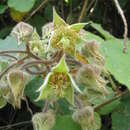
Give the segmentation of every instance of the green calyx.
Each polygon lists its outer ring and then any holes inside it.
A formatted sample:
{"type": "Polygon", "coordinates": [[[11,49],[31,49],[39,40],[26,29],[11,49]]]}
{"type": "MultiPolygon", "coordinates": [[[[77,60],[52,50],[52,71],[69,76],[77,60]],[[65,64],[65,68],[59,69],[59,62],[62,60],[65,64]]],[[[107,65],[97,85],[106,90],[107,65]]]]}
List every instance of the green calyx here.
{"type": "Polygon", "coordinates": [[[56,66],[52,68],[52,70],[46,77],[43,84],[40,88],[39,91],[40,91],[40,95],[38,99],[39,100],[48,98],[48,97],[52,99],[53,98],[55,97],[56,99],[59,98],[63,97],[67,99],[72,105],[74,101],[74,87],[77,91],[81,92],[75,82],[72,77],[69,73],[69,69],[68,68],[65,60],[65,56],[64,55],[56,66]]]}

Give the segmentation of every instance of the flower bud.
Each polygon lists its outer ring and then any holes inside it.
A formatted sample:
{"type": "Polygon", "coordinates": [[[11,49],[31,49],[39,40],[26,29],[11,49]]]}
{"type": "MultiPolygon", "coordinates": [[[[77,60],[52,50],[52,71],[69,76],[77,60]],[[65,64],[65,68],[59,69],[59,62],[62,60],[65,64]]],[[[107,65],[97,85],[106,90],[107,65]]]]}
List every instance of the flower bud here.
{"type": "Polygon", "coordinates": [[[41,112],[42,113],[36,113],[32,118],[32,119],[34,130],[51,130],[52,126],[53,127],[55,123],[55,116],[53,112],[54,111],[49,110],[51,111],[49,111],[45,113],[41,112]]]}
{"type": "Polygon", "coordinates": [[[33,32],[33,27],[30,25],[26,23],[22,22],[21,22],[17,24],[13,29],[11,33],[11,35],[15,37],[17,40],[19,46],[22,42],[26,42],[24,43],[28,42],[33,32]]]}
{"type": "Polygon", "coordinates": [[[16,106],[16,107],[20,108],[21,104],[21,100],[23,96],[24,88],[27,83],[29,80],[29,75],[26,73],[20,70],[13,70],[9,72],[7,78],[9,84],[10,90],[11,88],[12,95],[13,95],[16,106]]]}

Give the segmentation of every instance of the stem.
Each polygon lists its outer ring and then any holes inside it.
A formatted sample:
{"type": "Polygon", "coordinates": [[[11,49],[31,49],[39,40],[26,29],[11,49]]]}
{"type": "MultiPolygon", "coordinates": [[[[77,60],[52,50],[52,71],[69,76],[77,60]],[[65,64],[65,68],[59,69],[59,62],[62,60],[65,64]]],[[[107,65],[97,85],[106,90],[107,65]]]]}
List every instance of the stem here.
{"type": "Polygon", "coordinates": [[[100,109],[106,105],[111,103],[112,102],[116,100],[129,93],[129,91],[127,90],[123,92],[121,92],[117,95],[111,99],[106,101],[103,103],[94,107],[95,112],[96,111],[100,109]]]}
{"type": "Polygon", "coordinates": [[[46,112],[48,109],[49,105],[49,101],[47,100],[46,99],[45,104],[43,110],[43,112],[46,112]]]}
{"type": "Polygon", "coordinates": [[[30,56],[35,59],[40,60],[42,59],[36,55],[35,55],[31,52],[30,51],[30,56]]]}
{"type": "Polygon", "coordinates": [[[0,54],[0,56],[3,56],[11,58],[15,60],[16,60],[18,59],[14,56],[7,54],[0,54]]]}
{"type": "Polygon", "coordinates": [[[124,25],[124,42],[123,53],[126,53],[127,51],[127,44],[126,41],[127,43],[128,30],[128,26],[127,21],[124,14],[123,10],[122,10],[118,1],[119,0],[113,0],[118,11],[123,21],[124,25]]]}
{"type": "Polygon", "coordinates": [[[61,0],[61,9],[63,20],[64,18],[64,0],[61,0]]]}
{"type": "Polygon", "coordinates": [[[27,21],[35,14],[46,4],[49,0],[43,0],[43,1],[34,11],[33,9],[32,13],[24,20],[27,21]]]}
{"type": "Polygon", "coordinates": [[[10,50],[8,51],[1,51],[0,54],[11,53],[27,53],[27,51],[15,50],[10,50]]]}
{"type": "Polygon", "coordinates": [[[25,68],[25,70],[29,73],[33,75],[38,75],[43,74],[47,71],[46,70],[42,70],[35,72],[29,69],[30,68],[25,68]]]}
{"type": "Polygon", "coordinates": [[[2,126],[1,125],[0,130],[5,130],[6,128],[10,128],[23,125],[31,124],[32,123],[31,119],[30,121],[26,121],[17,123],[4,126],[2,126]]]}
{"type": "Polygon", "coordinates": [[[62,55],[61,56],[61,52],[58,53],[54,56],[56,57],[54,57],[50,60],[42,60],[32,61],[25,64],[24,64],[22,68],[25,68],[31,65],[31,66],[37,64],[45,64],[46,65],[51,64],[55,62],[60,59],[62,55]]]}
{"type": "Polygon", "coordinates": [[[78,22],[81,22],[86,11],[86,8],[88,4],[88,0],[84,0],[84,2],[80,15],[78,19],[78,22]]]}
{"type": "Polygon", "coordinates": [[[75,98],[75,102],[80,110],[83,106],[79,98],[75,95],[74,98],[75,98]]]}
{"type": "Polygon", "coordinates": [[[12,68],[18,64],[22,64],[24,60],[28,58],[29,57],[26,57],[22,58],[22,59],[17,61],[13,63],[4,70],[0,75],[0,79],[12,68]]]}

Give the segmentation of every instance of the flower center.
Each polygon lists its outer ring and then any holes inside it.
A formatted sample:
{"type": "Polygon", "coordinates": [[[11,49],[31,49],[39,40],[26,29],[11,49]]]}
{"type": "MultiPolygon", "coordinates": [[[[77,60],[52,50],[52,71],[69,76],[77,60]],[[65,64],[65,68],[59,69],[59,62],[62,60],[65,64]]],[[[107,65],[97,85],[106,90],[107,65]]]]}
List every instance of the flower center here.
{"type": "Polygon", "coordinates": [[[59,72],[61,73],[56,72],[55,74],[51,76],[50,80],[50,84],[53,88],[56,95],[60,96],[64,96],[64,91],[71,83],[70,81],[69,83],[69,78],[67,74],[63,73],[59,72]]]}

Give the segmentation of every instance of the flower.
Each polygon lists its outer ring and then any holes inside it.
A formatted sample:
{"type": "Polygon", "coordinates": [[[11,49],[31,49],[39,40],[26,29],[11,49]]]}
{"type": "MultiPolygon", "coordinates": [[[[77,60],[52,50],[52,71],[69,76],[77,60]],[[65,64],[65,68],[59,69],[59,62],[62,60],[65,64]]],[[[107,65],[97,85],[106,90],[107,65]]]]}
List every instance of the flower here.
{"type": "Polygon", "coordinates": [[[29,45],[31,51],[35,54],[39,56],[43,56],[45,51],[44,50],[43,39],[42,41],[39,35],[36,30],[35,28],[30,39],[29,43],[30,47],[29,45]]]}
{"type": "Polygon", "coordinates": [[[63,97],[67,99],[69,103],[73,104],[74,98],[74,87],[78,92],[82,93],[76,84],[72,77],[69,73],[69,70],[65,61],[65,57],[64,55],[56,66],[52,68],[52,71],[47,75],[43,84],[40,88],[40,90],[39,88],[40,94],[37,100],[45,99],[47,98],[51,99],[55,98],[58,99],[56,98],[61,98],[63,97]]]}
{"type": "Polygon", "coordinates": [[[53,10],[53,17],[54,31],[51,36],[49,44],[49,48],[51,46],[56,49],[62,49],[65,53],[73,55],[75,54],[75,48],[76,42],[80,39],[79,32],[86,24],[87,23],[81,23],[70,25],[66,24],[64,20],[61,18],[60,17],[56,12],[54,8],[53,10]]]}

